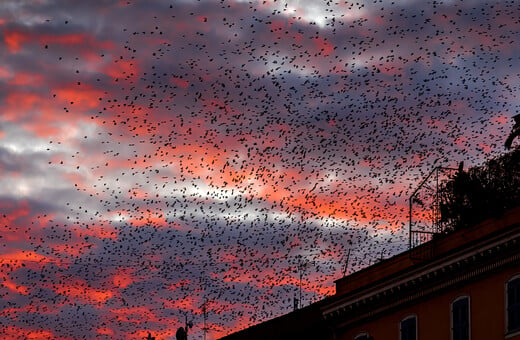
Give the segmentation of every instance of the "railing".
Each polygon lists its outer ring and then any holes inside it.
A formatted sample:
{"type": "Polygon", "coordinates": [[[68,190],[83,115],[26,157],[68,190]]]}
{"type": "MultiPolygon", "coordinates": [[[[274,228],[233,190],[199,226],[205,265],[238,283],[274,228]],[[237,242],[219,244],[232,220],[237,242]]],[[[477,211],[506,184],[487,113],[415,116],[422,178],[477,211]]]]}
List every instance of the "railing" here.
{"type": "Polygon", "coordinates": [[[448,228],[452,228],[453,221],[449,220],[445,220],[441,218],[441,205],[440,188],[448,182],[459,169],[444,167],[435,167],[420,184],[417,189],[413,192],[409,199],[409,249],[411,250],[423,244],[428,243],[428,244],[415,251],[410,251],[410,255],[413,259],[424,260],[431,258],[434,254],[434,245],[432,241],[435,235],[443,232],[448,228]]]}

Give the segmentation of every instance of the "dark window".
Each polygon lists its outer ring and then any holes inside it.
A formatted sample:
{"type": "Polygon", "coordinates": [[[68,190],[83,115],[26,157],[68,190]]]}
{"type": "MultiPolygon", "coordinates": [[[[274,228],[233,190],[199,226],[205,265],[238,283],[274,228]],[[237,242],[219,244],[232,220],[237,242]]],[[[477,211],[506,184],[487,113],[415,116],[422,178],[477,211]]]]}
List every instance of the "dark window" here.
{"type": "Polygon", "coordinates": [[[469,340],[469,327],[470,329],[469,320],[469,298],[467,297],[457,299],[457,300],[452,303],[452,328],[453,340],[469,340]]]}
{"type": "Polygon", "coordinates": [[[416,322],[416,318],[414,315],[413,317],[409,317],[401,321],[400,330],[401,337],[400,340],[416,340],[417,329],[416,322]]]}
{"type": "Polygon", "coordinates": [[[507,328],[508,332],[520,331],[520,277],[512,280],[508,282],[507,287],[507,328]]]}
{"type": "Polygon", "coordinates": [[[356,340],[374,340],[373,336],[372,336],[365,332],[359,334],[353,339],[356,340]]]}

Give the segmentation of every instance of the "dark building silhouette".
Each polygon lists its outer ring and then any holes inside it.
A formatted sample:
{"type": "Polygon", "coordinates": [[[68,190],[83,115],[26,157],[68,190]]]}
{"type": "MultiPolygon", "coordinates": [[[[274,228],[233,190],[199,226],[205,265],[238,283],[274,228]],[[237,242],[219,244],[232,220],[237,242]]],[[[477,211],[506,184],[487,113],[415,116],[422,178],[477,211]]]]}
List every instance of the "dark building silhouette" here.
{"type": "Polygon", "coordinates": [[[227,336],[222,339],[231,340],[239,339],[258,340],[271,339],[275,340],[280,339],[323,339],[329,337],[329,331],[326,324],[323,322],[321,311],[322,303],[318,302],[297,310],[285,315],[248,328],[227,336]]]}

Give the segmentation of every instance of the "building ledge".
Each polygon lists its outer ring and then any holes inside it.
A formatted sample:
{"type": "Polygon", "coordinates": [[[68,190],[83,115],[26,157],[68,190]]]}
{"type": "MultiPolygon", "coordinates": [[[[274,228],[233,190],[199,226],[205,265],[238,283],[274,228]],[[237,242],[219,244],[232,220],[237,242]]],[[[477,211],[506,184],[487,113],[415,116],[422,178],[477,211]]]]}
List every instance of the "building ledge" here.
{"type": "Polygon", "coordinates": [[[324,318],[334,323],[334,320],[348,320],[348,324],[354,323],[366,317],[372,317],[376,314],[383,313],[387,310],[422,299],[438,291],[460,283],[475,279],[499,268],[520,263],[520,208],[516,208],[506,213],[499,219],[495,219],[483,222],[472,229],[466,229],[458,231],[436,240],[441,251],[432,260],[416,263],[411,262],[408,251],[386,261],[391,265],[392,261],[396,261],[397,265],[410,264],[391,274],[380,273],[379,279],[374,282],[367,282],[367,278],[360,276],[363,272],[377,271],[384,263],[377,264],[363,271],[357,275],[358,279],[355,283],[366,282],[364,286],[338,293],[329,299],[322,309],[324,318]]]}
{"type": "Polygon", "coordinates": [[[512,228],[520,224],[520,206],[506,212],[498,218],[489,219],[480,223],[473,227],[463,229],[447,234],[407,251],[385,260],[335,281],[336,285],[336,296],[344,295],[360,289],[365,289],[369,286],[373,286],[380,282],[397,276],[404,272],[409,272],[414,269],[426,265],[455,252],[462,247],[466,247],[479,241],[504,232],[507,228],[512,228]],[[422,248],[433,247],[434,256],[426,261],[419,261],[412,259],[411,252],[418,251],[422,248]]]}

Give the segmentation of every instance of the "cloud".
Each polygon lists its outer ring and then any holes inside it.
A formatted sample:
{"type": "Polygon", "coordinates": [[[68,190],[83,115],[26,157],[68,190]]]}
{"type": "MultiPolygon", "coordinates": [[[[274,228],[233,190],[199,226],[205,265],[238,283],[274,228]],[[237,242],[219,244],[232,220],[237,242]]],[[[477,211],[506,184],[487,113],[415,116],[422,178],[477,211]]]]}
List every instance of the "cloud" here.
{"type": "Polygon", "coordinates": [[[351,272],[406,249],[407,195],[434,165],[475,164],[500,153],[512,113],[516,111],[517,9],[501,3],[451,2],[419,8],[417,2],[332,4],[303,1],[226,1],[222,2],[102,1],[71,5],[64,1],[10,2],[0,5],[3,49],[0,53],[0,225],[2,232],[0,247],[2,332],[10,336],[70,338],[143,338],[149,331],[158,337],[173,338],[175,329],[184,323],[184,313],[190,313],[195,321],[194,335],[201,335],[201,305],[207,300],[211,336],[216,337],[291,310],[293,293],[299,289],[298,258],[309,260],[303,290],[306,303],[334,293],[333,281],[342,275],[346,253],[351,249],[351,272]]]}

